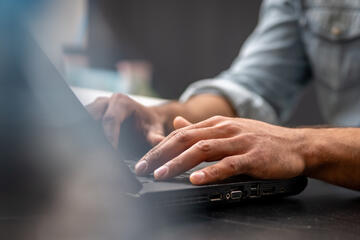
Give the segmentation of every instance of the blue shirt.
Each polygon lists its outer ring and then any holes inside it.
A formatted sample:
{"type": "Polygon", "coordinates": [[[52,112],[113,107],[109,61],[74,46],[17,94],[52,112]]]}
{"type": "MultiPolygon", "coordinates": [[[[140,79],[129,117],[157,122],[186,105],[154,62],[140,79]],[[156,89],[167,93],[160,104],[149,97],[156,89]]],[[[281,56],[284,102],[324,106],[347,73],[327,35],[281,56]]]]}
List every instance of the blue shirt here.
{"type": "Polygon", "coordinates": [[[227,98],[236,110],[238,116],[256,119],[273,123],[283,123],[288,119],[302,94],[304,88],[310,81],[314,81],[319,104],[323,117],[329,124],[345,126],[360,126],[360,0],[265,0],[262,5],[258,26],[244,44],[238,56],[230,68],[213,79],[202,80],[194,83],[183,93],[180,100],[185,101],[194,95],[205,93],[220,94],[227,98]]]}

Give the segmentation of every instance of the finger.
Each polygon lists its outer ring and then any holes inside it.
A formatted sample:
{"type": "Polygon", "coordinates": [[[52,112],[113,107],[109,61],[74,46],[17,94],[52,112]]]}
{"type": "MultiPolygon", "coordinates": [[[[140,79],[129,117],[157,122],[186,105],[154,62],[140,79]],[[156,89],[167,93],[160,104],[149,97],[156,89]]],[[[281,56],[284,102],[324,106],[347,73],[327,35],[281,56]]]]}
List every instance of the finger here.
{"type": "Polygon", "coordinates": [[[152,131],[149,131],[147,137],[148,142],[153,146],[155,146],[165,139],[165,138],[164,134],[152,131]]]}
{"type": "Polygon", "coordinates": [[[144,175],[148,174],[155,169],[162,165],[167,161],[172,158],[176,156],[196,142],[202,139],[207,139],[202,135],[209,135],[208,139],[209,138],[220,138],[224,135],[221,134],[217,137],[215,137],[216,130],[214,132],[212,126],[225,119],[224,117],[216,116],[201,122],[187,126],[180,130],[176,130],[171,133],[164,139],[146,154],[143,158],[139,160],[135,167],[135,171],[137,175],[144,175]],[[187,131],[198,129],[204,129],[208,128],[200,134],[188,132],[187,131]],[[211,133],[210,135],[205,133],[211,133]]]}
{"type": "Polygon", "coordinates": [[[108,106],[109,100],[109,98],[105,97],[102,97],[98,98],[93,102],[90,104],[86,106],[86,108],[90,115],[97,121],[99,121],[103,116],[108,106]]]}
{"type": "Polygon", "coordinates": [[[173,125],[174,129],[178,129],[186,127],[191,125],[193,124],[184,118],[180,116],[179,116],[175,118],[173,122],[173,125]]]}
{"type": "MultiPolygon", "coordinates": [[[[185,128],[190,129],[202,128],[215,126],[217,124],[223,121],[228,120],[228,118],[227,117],[219,116],[215,116],[210,118],[209,118],[203,121],[197,123],[191,124],[190,125],[185,127],[185,128]]],[[[184,120],[188,122],[186,119],[184,120]]]]}
{"type": "MultiPolygon", "coordinates": [[[[222,121],[224,121],[228,119],[227,117],[219,116],[215,116],[199,122],[193,124],[184,118],[179,116],[180,118],[179,120],[181,121],[180,126],[178,127],[183,128],[186,130],[203,128],[215,126],[217,124],[222,121]],[[188,126],[185,126],[186,125],[188,126]]],[[[166,138],[170,138],[172,136],[171,134],[166,138]]],[[[174,120],[174,121],[177,120],[178,117],[177,116],[174,120]]],[[[176,132],[172,132],[173,135],[176,132]]],[[[177,131],[178,129],[175,128],[175,125],[174,127],[177,131]]]]}
{"type": "Polygon", "coordinates": [[[104,114],[102,122],[105,135],[114,148],[116,149],[118,146],[121,125],[128,116],[132,114],[130,106],[128,103],[129,100],[128,97],[120,94],[114,94],[110,99],[107,110],[104,114]]]}
{"type": "Polygon", "coordinates": [[[224,138],[226,139],[219,139],[201,140],[179,155],[156,170],[155,169],[154,176],[156,180],[162,180],[176,176],[191,169],[202,162],[207,161],[215,161],[223,158],[227,156],[236,154],[239,150],[236,144],[232,144],[233,139],[224,138]]]}
{"type": "Polygon", "coordinates": [[[201,140],[212,139],[216,139],[225,137],[229,134],[217,127],[212,127],[196,129],[190,129],[194,125],[178,130],[177,130],[172,133],[167,137],[159,144],[148,152],[139,162],[136,166],[135,170],[138,175],[144,175],[149,173],[153,171],[170,160],[174,158],[187,149],[196,143],[201,140]]]}
{"type": "MultiPolygon", "coordinates": [[[[194,129],[209,128],[209,130],[211,130],[210,126],[211,127],[215,126],[217,123],[225,119],[225,117],[220,116],[216,116],[194,124],[190,124],[189,126],[183,127],[183,131],[191,130],[194,129]]],[[[169,134],[157,147],[159,147],[162,145],[166,144],[167,140],[168,141],[175,136],[179,135],[183,135],[178,131],[181,131],[177,129],[169,134]]]]}
{"type": "Polygon", "coordinates": [[[249,163],[249,158],[247,154],[243,155],[238,155],[224,158],[224,159],[213,165],[205,168],[199,171],[192,173],[190,177],[190,181],[195,185],[201,185],[213,183],[218,182],[227,178],[237,175],[242,174],[246,174],[248,169],[249,163]]]}

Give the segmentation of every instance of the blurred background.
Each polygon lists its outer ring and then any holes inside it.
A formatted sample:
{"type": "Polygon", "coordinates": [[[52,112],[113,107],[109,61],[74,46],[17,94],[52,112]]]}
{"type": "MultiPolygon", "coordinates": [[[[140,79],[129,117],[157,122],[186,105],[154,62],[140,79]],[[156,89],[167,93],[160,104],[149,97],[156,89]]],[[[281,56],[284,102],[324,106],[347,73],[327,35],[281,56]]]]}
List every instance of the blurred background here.
{"type": "MultiPolygon", "coordinates": [[[[115,92],[120,92],[172,99],[177,99],[189,84],[197,80],[214,77],[222,71],[228,68],[233,60],[237,55],[243,43],[257,24],[259,9],[262,1],[258,0],[245,1],[231,0],[194,0],[190,1],[174,0],[154,0],[150,1],[138,0],[59,0],[48,1],[40,12],[38,20],[34,19],[33,28],[39,41],[53,61],[64,74],[71,85],[115,92]]],[[[307,90],[301,103],[288,125],[322,124],[322,120],[316,107],[316,99],[311,85],[307,90]]]]}
{"type": "MultiPolygon", "coordinates": [[[[112,92],[118,92],[172,99],[177,99],[189,84],[197,80],[213,77],[229,67],[244,42],[256,26],[261,0],[240,1],[236,0],[194,0],[190,1],[176,0],[43,0],[36,1],[24,0],[17,2],[9,0],[8,2],[20,5],[25,2],[32,6],[35,13],[27,23],[35,38],[54,64],[72,86],[112,92]]],[[[116,233],[121,225],[112,219],[120,216],[133,226],[122,226],[138,232],[137,222],[143,223],[143,213],[127,213],[128,209],[119,208],[121,197],[113,189],[126,181],[116,179],[119,171],[110,159],[106,164],[101,151],[87,145],[82,145],[82,151],[73,151],[76,146],[73,139],[62,138],[63,131],[56,132],[54,139],[42,138],[41,132],[35,131],[40,141],[27,132],[22,132],[19,126],[23,124],[16,115],[3,114],[6,125],[0,121],[3,127],[13,139],[3,138],[7,144],[2,143],[2,151],[15,142],[14,146],[23,145],[19,140],[25,135],[25,143],[31,145],[23,151],[15,151],[16,157],[3,157],[1,170],[11,176],[0,173],[4,180],[0,182],[9,189],[19,191],[20,203],[0,197],[0,212],[2,216],[9,211],[9,205],[13,205],[17,212],[22,213],[20,206],[30,198],[29,202],[49,202],[53,215],[38,219],[38,221],[25,221],[18,217],[2,218],[4,223],[0,227],[0,239],[18,239],[13,237],[2,237],[11,229],[14,233],[27,236],[19,239],[37,239],[28,235],[27,229],[53,234],[53,230],[61,235],[78,231],[91,234],[91,231],[116,233]],[[24,222],[24,230],[20,232],[18,222],[24,222]],[[53,175],[52,168],[62,178],[53,175]],[[35,142],[39,153],[32,148],[35,142]],[[48,198],[55,198],[55,205],[48,198]],[[53,163],[61,163],[64,169],[53,163]],[[14,182],[19,185],[12,185],[8,183],[14,182]],[[65,158],[71,161],[60,161],[65,158]],[[131,216],[136,220],[129,220],[131,216]]],[[[30,113],[34,113],[34,106],[24,98],[22,90],[30,90],[20,80],[24,78],[17,65],[20,56],[30,54],[25,51],[21,37],[16,42],[6,28],[5,38],[14,49],[6,49],[7,44],[0,44],[0,52],[9,54],[0,54],[4,61],[6,72],[11,72],[11,78],[2,76],[2,109],[30,113]],[[7,92],[8,83],[15,85],[14,91],[7,92]],[[14,68],[6,69],[11,63],[16,63],[14,68]],[[16,50],[13,55],[11,50],[16,50]]],[[[301,104],[288,125],[311,124],[318,124],[322,122],[317,110],[313,91],[310,85],[301,104]]],[[[61,102],[67,109],[75,103],[61,102]]],[[[62,114],[65,120],[76,114],[62,114]]],[[[97,139],[87,135],[86,140],[97,139]]],[[[49,93],[44,85],[42,92],[49,93]]],[[[59,111],[54,115],[63,113],[59,111]]],[[[38,239],[51,239],[46,237],[38,239]]],[[[100,237],[92,239],[104,239],[100,237]]]]}

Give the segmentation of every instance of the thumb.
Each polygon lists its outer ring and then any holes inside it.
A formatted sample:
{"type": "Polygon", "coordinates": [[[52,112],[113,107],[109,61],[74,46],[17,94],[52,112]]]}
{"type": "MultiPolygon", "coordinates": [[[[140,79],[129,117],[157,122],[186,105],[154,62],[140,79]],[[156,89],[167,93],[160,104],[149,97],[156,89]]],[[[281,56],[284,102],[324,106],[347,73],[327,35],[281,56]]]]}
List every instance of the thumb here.
{"type": "Polygon", "coordinates": [[[154,124],[156,125],[151,126],[147,133],[147,141],[153,146],[154,146],[161,142],[165,137],[164,131],[163,127],[159,124],[154,124]]]}
{"type": "Polygon", "coordinates": [[[193,124],[184,118],[180,116],[179,116],[175,118],[173,122],[174,129],[178,129],[186,127],[191,125],[193,124]]]}
{"type": "Polygon", "coordinates": [[[150,131],[147,136],[147,139],[149,143],[153,146],[155,146],[161,142],[165,137],[163,134],[158,133],[150,131]]]}

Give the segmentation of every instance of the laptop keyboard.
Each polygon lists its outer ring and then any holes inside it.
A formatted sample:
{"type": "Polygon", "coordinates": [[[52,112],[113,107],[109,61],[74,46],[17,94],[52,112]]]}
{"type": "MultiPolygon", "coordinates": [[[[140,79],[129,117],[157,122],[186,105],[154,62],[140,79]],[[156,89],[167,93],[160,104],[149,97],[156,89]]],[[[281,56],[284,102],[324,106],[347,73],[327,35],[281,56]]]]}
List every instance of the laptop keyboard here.
{"type": "MultiPolygon", "coordinates": [[[[190,175],[197,169],[192,169],[188,171],[171,179],[166,180],[166,182],[176,182],[189,183],[190,181],[189,179],[190,175]]],[[[218,183],[224,183],[239,182],[243,182],[253,180],[251,177],[243,175],[236,175],[238,176],[233,176],[226,179],[218,183]]],[[[135,173],[134,169],[136,164],[136,161],[124,161],[129,167],[133,173],[135,173]]],[[[153,174],[151,174],[145,179],[148,181],[156,181],[154,178],[153,174]]]]}
{"type": "MultiPolygon", "coordinates": [[[[190,170],[186,172],[171,179],[170,179],[166,181],[172,182],[176,181],[177,182],[189,182],[189,178],[192,172],[195,172],[192,170],[190,170]]],[[[135,168],[136,162],[134,161],[124,161],[129,167],[134,174],[135,172],[135,168]]],[[[155,180],[152,172],[151,174],[150,173],[148,177],[147,176],[148,180],[156,181],[155,180]]]]}

